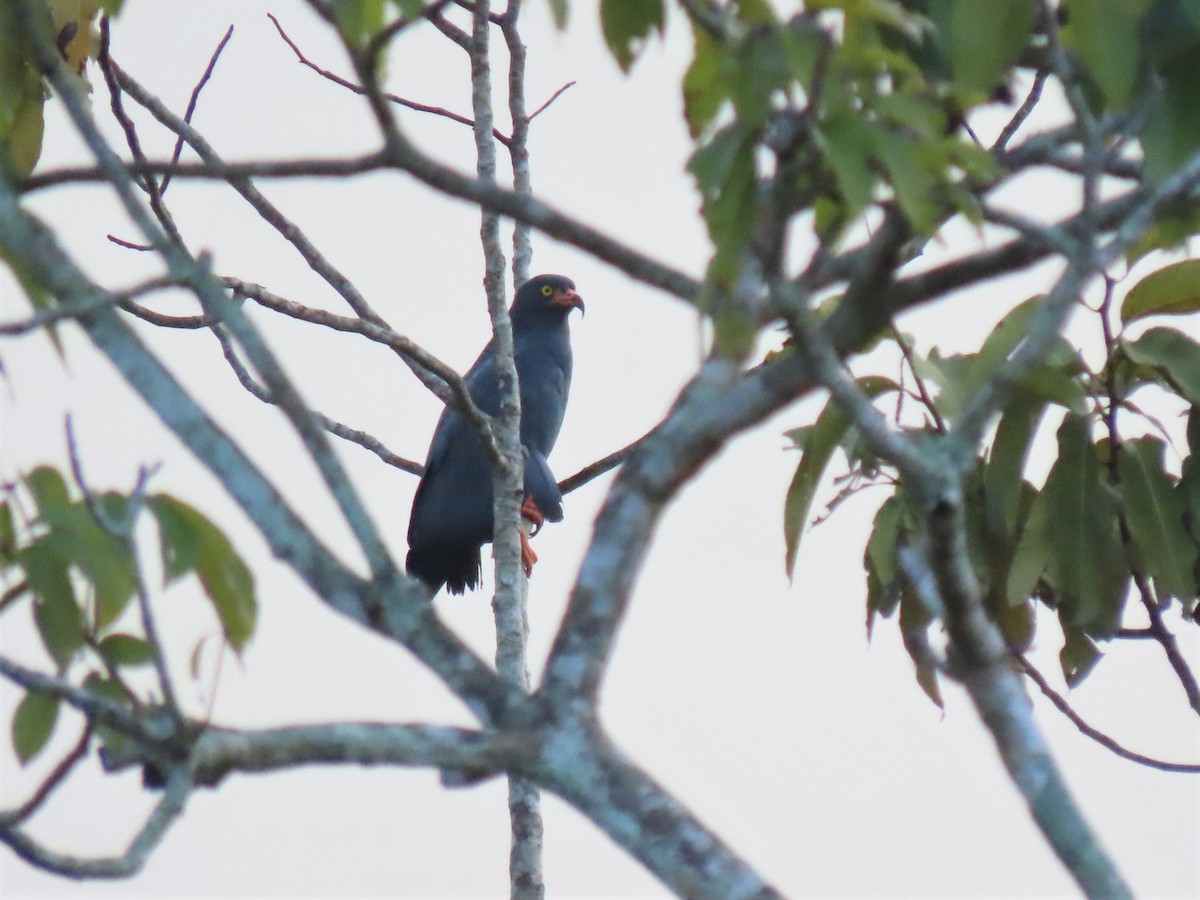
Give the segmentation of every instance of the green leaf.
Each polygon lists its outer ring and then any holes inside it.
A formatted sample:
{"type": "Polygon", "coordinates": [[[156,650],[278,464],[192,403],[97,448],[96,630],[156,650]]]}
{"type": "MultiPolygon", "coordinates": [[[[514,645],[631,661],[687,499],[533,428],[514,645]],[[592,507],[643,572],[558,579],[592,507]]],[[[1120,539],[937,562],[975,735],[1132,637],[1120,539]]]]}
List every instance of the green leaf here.
{"type": "Polygon", "coordinates": [[[656,31],[661,35],[665,26],[665,9],[663,0],[601,0],[600,12],[602,32],[610,50],[623,72],[628,72],[652,32],[656,31]]]}
{"type": "Polygon", "coordinates": [[[16,534],[10,504],[6,501],[0,504],[0,566],[7,566],[13,559],[16,549],[16,534]]]}
{"type": "MultiPolygon", "coordinates": [[[[235,651],[240,652],[254,632],[257,610],[253,574],[222,532],[202,514],[189,505],[169,495],[158,494],[148,498],[147,504],[158,520],[163,543],[174,546],[195,544],[194,570],[214,607],[226,638],[235,651]]],[[[175,556],[172,563],[178,567],[179,559],[175,556]]]]}
{"type": "Polygon", "coordinates": [[[1036,631],[1036,613],[1034,605],[1030,600],[1014,605],[1006,605],[995,613],[996,622],[1004,636],[1008,645],[1020,652],[1026,651],[1031,647],[1036,631]]]}
{"type": "Polygon", "coordinates": [[[1104,94],[1108,107],[1121,106],[1128,101],[1136,80],[1140,54],[1139,37],[1139,19],[1149,6],[1150,0],[1089,0],[1070,4],[1067,21],[1062,30],[1063,43],[1078,55],[1104,94]]]}
{"type": "Polygon", "coordinates": [[[194,526],[194,517],[187,512],[192,508],[163,494],[151,499],[148,505],[159,525],[160,547],[166,584],[195,570],[201,551],[201,539],[194,526]]]}
{"type": "Polygon", "coordinates": [[[973,378],[978,367],[975,357],[955,354],[943,357],[935,346],[926,356],[913,353],[914,368],[918,376],[936,386],[936,405],[942,416],[951,421],[956,421],[973,389],[973,378]]]}
{"type": "Polygon", "coordinates": [[[932,619],[932,615],[911,590],[903,590],[900,605],[899,626],[904,639],[904,644],[914,664],[916,680],[927,697],[940,709],[944,709],[944,704],[939,687],[936,670],[921,656],[915,652],[917,645],[913,638],[925,632],[932,619]]]}
{"type": "Polygon", "coordinates": [[[1149,329],[1138,340],[1124,343],[1124,350],[1129,359],[1136,363],[1149,366],[1161,372],[1192,405],[1200,405],[1200,344],[1176,329],[1164,328],[1149,329]]]}
{"type": "Polygon", "coordinates": [[[922,157],[922,148],[902,135],[880,130],[877,149],[887,170],[899,205],[915,229],[922,234],[930,234],[935,230],[939,209],[935,199],[937,194],[938,180],[927,167],[922,157]]]}
{"type": "Polygon", "coordinates": [[[1195,596],[1196,586],[1193,573],[1197,560],[1197,546],[1188,536],[1184,528],[1185,498],[1175,490],[1172,481],[1163,469],[1164,444],[1154,437],[1144,437],[1124,443],[1119,459],[1119,467],[1125,502],[1125,511],[1130,530],[1144,560],[1148,573],[1153,577],[1160,597],[1169,596],[1185,601],[1195,596]]]}
{"type": "Polygon", "coordinates": [[[1122,304],[1120,314],[1122,323],[1126,324],[1151,315],[1183,315],[1200,311],[1200,260],[1187,260],[1160,269],[1149,274],[1129,290],[1122,304]]]}
{"type": "Polygon", "coordinates": [[[24,480],[33,495],[40,514],[44,516],[50,510],[68,505],[70,501],[67,486],[61,474],[54,468],[47,466],[39,466],[25,476],[24,480]]]}
{"type": "Polygon", "coordinates": [[[425,7],[424,0],[392,0],[392,2],[398,9],[405,20],[415,20],[421,15],[425,7]]]}
{"type": "Polygon", "coordinates": [[[1190,237],[1200,229],[1200,210],[1191,205],[1181,207],[1171,207],[1162,211],[1138,241],[1134,243],[1126,253],[1126,264],[1130,269],[1137,262],[1154,250],[1165,249],[1174,250],[1183,248],[1190,237]]]}
{"type": "Polygon", "coordinates": [[[709,232],[717,251],[709,269],[709,275],[720,287],[728,287],[736,277],[740,267],[742,252],[751,235],[755,210],[757,182],[754,154],[757,135],[753,132],[736,124],[717,131],[711,140],[693,154],[689,167],[697,181],[703,198],[703,211],[709,232]]]}
{"type": "Polygon", "coordinates": [[[43,520],[52,527],[42,540],[62,557],[75,565],[95,587],[97,604],[96,627],[103,628],[115,621],[125,609],[136,587],[136,575],[133,561],[126,547],[98,524],[87,507],[81,502],[51,509],[43,515],[43,520]]]}
{"type": "Polygon", "coordinates": [[[1087,418],[1068,414],[1058,432],[1058,458],[1047,479],[1043,492],[1049,511],[1048,519],[1051,548],[1051,571],[1060,595],[1060,608],[1068,612],[1071,624],[1095,633],[1110,632],[1116,628],[1128,578],[1116,525],[1117,520],[1115,501],[1103,477],[1095,447],[1090,438],[1087,418]]]}
{"type": "Polygon", "coordinates": [[[873,199],[876,178],[872,163],[878,139],[876,126],[858,116],[846,115],[831,118],[822,125],[817,137],[824,142],[825,157],[835,174],[839,188],[847,206],[846,217],[852,221],[873,199]]]}
{"type": "Polygon", "coordinates": [[[736,308],[732,304],[726,303],[713,312],[713,344],[715,352],[728,358],[741,358],[752,350],[757,334],[756,320],[744,310],[736,308]]]}
{"type": "Polygon", "coordinates": [[[64,668],[86,641],[83,615],[76,601],[68,572],[68,562],[42,539],[19,551],[17,555],[18,564],[24,569],[26,578],[35,597],[34,613],[40,636],[48,652],[60,668],[64,668]]]}
{"type": "Polygon", "coordinates": [[[929,699],[940,709],[944,710],[944,701],[941,695],[936,668],[932,666],[914,661],[916,679],[918,684],[929,699]]]}
{"type": "MultiPolygon", "coordinates": [[[[14,13],[14,4],[0,2],[0,178],[12,179],[25,177],[32,171],[40,154],[44,127],[43,114],[46,92],[35,62],[35,53],[14,13]]],[[[44,4],[35,4],[30,8],[34,15],[42,18],[45,26],[50,27],[49,13],[44,4]]]]}
{"type": "Polygon", "coordinates": [[[1094,642],[1085,633],[1064,624],[1065,643],[1059,654],[1063,674],[1069,688],[1074,688],[1089,674],[1102,655],[1094,642]]]}
{"type": "Polygon", "coordinates": [[[1018,511],[1024,482],[1022,478],[1033,438],[1045,412],[1045,403],[1032,398],[1017,396],[1006,408],[999,421],[984,473],[984,483],[989,531],[994,535],[1015,536],[1018,521],[1018,511]]]}
{"type": "Polygon", "coordinates": [[[949,40],[950,60],[955,82],[966,91],[987,96],[1002,83],[1005,70],[1014,63],[1030,39],[1037,9],[1036,0],[999,0],[988,4],[986,12],[986,28],[981,20],[981,9],[977,4],[957,2],[951,6],[949,40]]]}
{"type": "Polygon", "coordinates": [[[561,31],[565,29],[568,22],[569,14],[569,9],[568,0],[549,0],[553,20],[557,29],[561,31]]]}
{"type": "Polygon", "coordinates": [[[767,119],[773,109],[773,99],[778,92],[785,91],[792,81],[792,67],[788,50],[779,29],[752,30],[735,46],[733,62],[725,70],[730,89],[730,96],[738,116],[744,124],[758,125],[767,119]]]}
{"type": "Polygon", "coordinates": [[[732,0],[737,9],[738,15],[742,22],[760,25],[772,24],[777,20],[769,0],[732,0]]]}
{"type": "Polygon", "coordinates": [[[693,60],[685,74],[682,85],[685,116],[691,137],[698,138],[713,121],[722,103],[729,97],[727,80],[723,77],[724,65],[723,48],[695,23],[693,29],[695,48],[693,60]]]}
{"type": "MultiPolygon", "coordinates": [[[[830,457],[849,427],[849,421],[834,402],[830,400],[811,427],[791,432],[802,452],[801,459],[786,495],[784,508],[785,556],[785,570],[791,579],[802,534],[807,524],[813,499],[830,457]]],[[[887,392],[899,390],[898,385],[889,379],[876,376],[869,376],[858,380],[860,386],[870,397],[877,397],[887,392]]]]}
{"type": "Polygon", "coordinates": [[[59,706],[58,698],[44,693],[28,692],[18,704],[12,721],[11,732],[13,748],[21,765],[26,765],[40,753],[48,743],[53,733],[58,716],[59,706]]]}
{"type": "Polygon", "coordinates": [[[904,502],[897,496],[892,496],[885,501],[877,512],[864,554],[864,565],[878,590],[868,597],[868,615],[873,618],[876,613],[887,617],[894,611],[901,598],[902,582],[897,576],[897,553],[901,540],[904,515],[904,502]]]}
{"type": "Polygon", "coordinates": [[[1200,96],[1194,87],[1200,82],[1200,53],[1186,53],[1160,70],[1163,83],[1163,98],[1152,109],[1142,139],[1147,177],[1153,182],[1161,183],[1188,161],[1200,146],[1200,96]]]}
{"type": "Polygon", "coordinates": [[[336,24],[349,43],[355,47],[360,47],[376,33],[381,30],[384,24],[384,0],[339,0],[331,6],[336,24]]]}
{"type": "Polygon", "coordinates": [[[892,496],[881,505],[874,520],[872,532],[867,544],[865,560],[886,585],[893,582],[897,575],[897,550],[901,533],[904,509],[903,500],[898,496],[892,496]]]}
{"type": "Polygon", "coordinates": [[[154,657],[152,648],[148,642],[143,639],[130,635],[118,633],[104,638],[99,645],[99,651],[106,661],[115,668],[145,665],[151,663],[154,657]]]}
{"type": "Polygon", "coordinates": [[[1030,395],[1060,406],[1077,415],[1084,415],[1088,410],[1088,395],[1087,390],[1080,376],[1086,372],[1078,357],[1065,340],[1059,340],[1058,346],[1069,350],[1071,357],[1069,361],[1044,365],[1025,376],[1020,383],[1021,390],[1030,395]]]}

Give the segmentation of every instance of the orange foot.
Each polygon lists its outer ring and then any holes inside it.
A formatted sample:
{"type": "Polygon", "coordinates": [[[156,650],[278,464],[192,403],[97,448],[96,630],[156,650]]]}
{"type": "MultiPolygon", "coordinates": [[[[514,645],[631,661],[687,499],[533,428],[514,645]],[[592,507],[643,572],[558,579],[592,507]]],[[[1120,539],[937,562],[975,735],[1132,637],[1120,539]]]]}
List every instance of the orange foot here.
{"type": "Polygon", "coordinates": [[[524,500],[520,512],[521,516],[532,524],[528,537],[523,529],[520,530],[522,564],[527,578],[531,575],[534,565],[537,561],[538,557],[530,545],[528,538],[537,533],[544,522],[545,518],[531,496],[527,496],[524,500]]]}
{"type": "Polygon", "coordinates": [[[532,548],[525,534],[523,528],[520,532],[521,556],[521,560],[526,577],[531,576],[534,564],[538,561],[538,556],[532,548]]]}
{"type": "Polygon", "coordinates": [[[545,518],[531,496],[527,496],[524,500],[523,504],[520,510],[520,515],[531,523],[532,527],[531,532],[531,536],[535,534],[539,531],[545,520],[545,518]]]}

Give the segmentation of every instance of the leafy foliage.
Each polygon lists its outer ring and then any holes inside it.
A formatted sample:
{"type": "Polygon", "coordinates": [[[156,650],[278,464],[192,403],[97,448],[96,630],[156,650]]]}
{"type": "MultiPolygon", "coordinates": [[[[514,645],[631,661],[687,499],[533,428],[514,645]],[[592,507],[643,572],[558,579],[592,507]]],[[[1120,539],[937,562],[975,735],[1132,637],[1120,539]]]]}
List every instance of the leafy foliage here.
{"type": "MultiPolygon", "coordinates": [[[[0,582],[11,586],[3,613],[13,615],[14,601],[27,597],[42,644],[59,672],[127,707],[135,698],[121,674],[153,662],[155,650],[144,635],[135,633],[127,611],[137,591],[149,589],[139,584],[137,547],[131,538],[142,497],[111,493],[75,500],[62,473],[49,466],[40,466],[25,475],[0,506],[0,582]]],[[[252,573],[229,541],[213,523],[189,505],[170,495],[155,494],[143,500],[158,520],[165,581],[168,585],[193,572],[217,615],[225,640],[240,653],[255,630],[257,604],[252,573]]],[[[28,693],[18,708],[11,727],[13,742],[22,763],[34,758],[50,739],[57,717],[58,699],[46,694],[28,693]]]]}
{"type": "MultiPolygon", "coordinates": [[[[1108,406],[1124,407],[1133,393],[1149,389],[1172,394],[1195,411],[1200,409],[1200,344],[1176,329],[1158,328],[1115,344],[1105,372],[1093,377],[1066,343],[1051,353],[1047,365],[1025,380],[1001,417],[986,455],[981,455],[969,484],[968,517],[972,557],[996,622],[1015,648],[1028,646],[1032,636],[1034,602],[1058,612],[1064,643],[1060,661],[1069,684],[1078,684],[1101,657],[1096,642],[1110,639],[1121,626],[1124,606],[1136,580],[1142,580],[1158,603],[1177,602],[1188,615],[1197,609],[1200,505],[1194,447],[1174,447],[1183,462],[1181,475],[1173,471],[1163,439],[1147,435],[1114,444],[1106,423],[1108,406]],[[1026,477],[1033,444],[1051,409],[1060,409],[1055,460],[1040,490],[1026,477]]],[[[1039,299],[1017,306],[994,330],[978,353],[944,357],[935,350],[912,358],[917,376],[924,380],[942,421],[953,421],[976,388],[994,375],[1019,347],[1039,299]]],[[[867,471],[853,444],[853,431],[836,405],[828,405],[812,426],[789,433],[803,454],[789,493],[785,519],[789,571],[820,480],[839,444],[854,471],[876,484],[899,478],[884,465],[867,471]]],[[[879,508],[865,551],[868,621],[892,615],[906,600],[918,605],[899,558],[917,536],[916,519],[901,489],[879,508]]],[[[1131,321],[1154,314],[1191,312],[1171,285],[1155,296],[1141,283],[1130,290],[1122,314],[1131,321]]],[[[921,660],[914,656],[923,690],[929,691],[931,673],[920,673],[921,660]]],[[[859,379],[866,386],[878,375],[859,379]]]]}
{"type": "Polygon", "coordinates": [[[665,9],[664,0],[602,0],[600,7],[600,20],[605,41],[623,71],[628,72],[645,42],[654,31],[662,33],[665,23],[665,9]]]}
{"type": "MultiPolygon", "coordinates": [[[[992,4],[983,28],[975,5],[941,0],[872,2],[820,0],[781,18],[775,6],[755,1],[706,6],[691,19],[695,53],[683,81],[685,119],[697,145],[689,166],[699,189],[712,246],[704,307],[718,321],[759,236],[756,225],[770,203],[811,212],[817,238],[832,249],[875,207],[895,206],[916,234],[932,235],[955,213],[980,222],[977,197],[1001,176],[999,161],[960,127],[970,109],[1006,97],[1021,65],[1045,66],[1057,43],[1093,115],[1124,110],[1144,111],[1146,127],[1138,136],[1150,178],[1164,179],[1200,149],[1200,105],[1194,87],[1200,74],[1200,4],[1186,0],[1108,0],[1064,3],[1047,20],[1041,4],[1028,0],[992,4]],[[790,193],[765,194],[771,180],[789,185],[790,193]]],[[[1091,373],[1073,346],[1057,337],[1040,365],[1024,370],[987,447],[967,480],[967,541],[992,617],[1015,648],[1030,645],[1037,603],[1057,612],[1063,635],[1062,668],[1070,684],[1077,684],[1101,658],[1098,644],[1117,633],[1130,590],[1150,591],[1149,602],[1196,609],[1200,472],[1190,447],[1172,451],[1160,437],[1122,434],[1140,413],[1132,395],[1145,389],[1173,395],[1195,410],[1200,404],[1200,346],[1180,328],[1156,327],[1139,334],[1119,334],[1107,347],[1103,371],[1091,373]],[[1040,488],[1030,469],[1035,442],[1058,421],[1054,461],[1040,488]]],[[[917,537],[918,517],[895,469],[866,450],[842,410],[831,401],[813,424],[787,432],[802,456],[784,502],[785,567],[790,576],[820,483],[839,447],[850,468],[832,505],[867,484],[897,485],[878,512],[864,552],[869,623],[897,612],[923,689],[938,702],[936,680],[917,636],[931,620],[900,562],[917,537]]],[[[1037,296],[1014,308],[975,353],[944,355],[935,346],[921,354],[904,344],[905,366],[921,385],[922,422],[902,418],[903,380],[865,375],[857,383],[871,398],[897,393],[895,424],[906,429],[952,428],[1022,346],[1047,298],[1037,296]]],[[[1200,269],[1191,259],[1155,271],[1130,288],[1119,311],[1122,327],[1155,316],[1180,316],[1200,311],[1200,269]]],[[[610,48],[624,69],[635,56],[632,42],[661,26],[656,3],[630,4],[609,36],[610,48]]],[[[1129,258],[1183,242],[1197,226],[1196,215],[1165,207],[1129,258]]],[[[885,343],[908,341],[895,332],[885,343]]]]}

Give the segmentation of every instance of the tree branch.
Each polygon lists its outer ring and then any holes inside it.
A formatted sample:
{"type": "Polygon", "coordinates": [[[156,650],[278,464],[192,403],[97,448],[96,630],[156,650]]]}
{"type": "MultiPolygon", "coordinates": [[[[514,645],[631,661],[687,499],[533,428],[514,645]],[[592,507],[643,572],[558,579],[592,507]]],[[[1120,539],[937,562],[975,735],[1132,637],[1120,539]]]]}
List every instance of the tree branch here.
{"type": "Polygon", "coordinates": [[[1080,732],[1118,756],[1138,764],[1163,771],[1196,774],[1200,773],[1200,764],[1187,764],[1167,762],[1142,755],[1129,750],[1112,738],[1087,723],[1070,705],[1063,696],[1054,690],[1045,678],[1022,654],[1013,651],[1013,655],[1025,673],[1038,687],[1043,694],[1080,732]]]}
{"type": "Polygon", "coordinates": [[[191,786],[185,769],[174,767],[169,774],[163,796],[124,854],[114,857],[95,859],[79,857],[49,850],[17,829],[0,828],[0,843],[6,844],[19,856],[30,864],[47,871],[73,878],[125,878],[137,873],[171,826],[182,815],[191,786]]]}

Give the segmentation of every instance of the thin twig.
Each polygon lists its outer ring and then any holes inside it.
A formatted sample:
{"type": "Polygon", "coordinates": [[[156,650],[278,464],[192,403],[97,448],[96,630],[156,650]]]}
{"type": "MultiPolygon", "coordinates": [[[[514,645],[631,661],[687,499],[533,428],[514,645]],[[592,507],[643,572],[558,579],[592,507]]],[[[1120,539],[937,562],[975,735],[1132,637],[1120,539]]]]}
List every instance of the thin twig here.
{"type": "Polygon", "coordinates": [[[159,327],[189,330],[196,330],[210,327],[220,321],[209,314],[202,314],[186,316],[175,316],[150,310],[130,302],[119,302],[119,307],[137,318],[159,327]]]}
{"type": "Polygon", "coordinates": [[[90,722],[85,724],[80,738],[72,749],[55,767],[26,801],[19,806],[11,810],[0,812],[0,829],[11,828],[26,820],[42,806],[54,791],[86,756],[92,735],[92,728],[90,722]]]}
{"type": "Polygon", "coordinates": [[[18,600],[29,591],[30,585],[26,579],[21,579],[3,592],[0,596],[0,612],[2,612],[18,600]]]}
{"type": "Polygon", "coordinates": [[[575,490],[621,465],[631,454],[635,452],[654,434],[653,430],[624,447],[586,466],[577,472],[559,482],[558,486],[561,493],[566,494],[575,490]]]}
{"type": "Polygon", "coordinates": [[[22,320],[0,323],[0,336],[13,336],[25,334],[64,320],[81,318],[110,307],[132,305],[131,300],[142,295],[167,288],[179,286],[181,280],[168,276],[158,278],[154,278],[123,291],[99,297],[94,297],[83,303],[65,303],[37,311],[31,316],[22,320]]]}
{"type": "MultiPolygon", "coordinates": [[[[268,17],[275,26],[280,36],[296,55],[298,62],[330,81],[360,96],[366,93],[364,88],[320,66],[308,59],[286,32],[274,14],[268,13],[268,17]]],[[[380,94],[388,101],[412,110],[446,118],[468,127],[475,127],[471,119],[444,108],[424,104],[404,98],[392,93],[385,92],[380,94]]],[[[493,136],[503,143],[508,143],[509,138],[497,130],[493,130],[493,136]]]]}
{"type": "Polygon", "coordinates": [[[917,369],[912,347],[893,322],[890,326],[891,332],[916,383],[919,394],[919,400],[929,412],[933,419],[938,433],[947,433],[947,425],[928,390],[924,380],[917,369]]]}
{"type": "Polygon", "coordinates": [[[548,99],[529,115],[527,120],[531,121],[537,117],[552,105],[560,96],[577,83],[573,80],[568,82],[556,90],[548,99]]]}
{"type": "MultiPolygon", "coordinates": [[[[381,441],[363,431],[353,429],[315,410],[309,411],[322,428],[334,435],[359,445],[375,454],[385,463],[406,472],[420,476],[424,473],[424,465],[391,452],[381,441]]],[[[252,396],[269,405],[278,405],[272,393],[254,379],[238,357],[228,336],[218,327],[214,332],[220,343],[225,357],[240,383],[252,396]]]]}
{"type": "Polygon", "coordinates": [[[421,21],[441,12],[452,0],[436,0],[428,6],[423,8],[418,16],[412,18],[398,17],[371,38],[367,44],[365,50],[367,57],[373,59],[385,49],[387,44],[394,40],[399,34],[421,21]]]}
{"type": "Polygon", "coordinates": [[[155,249],[150,245],[127,240],[110,233],[105,236],[109,241],[124,248],[143,252],[153,251],[155,249]]]}
{"type": "MultiPolygon", "coordinates": [[[[125,135],[127,145],[134,160],[144,162],[146,158],[141,146],[135,125],[124,109],[121,90],[113,73],[113,63],[110,53],[110,25],[108,17],[104,16],[100,22],[101,40],[98,64],[103,74],[110,97],[110,105],[114,116],[120,124],[125,135]]],[[[183,238],[163,200],[162,192],[152,176],[148,176],[138,181],[148,196],[153,213],[171,240],[180,247],[184,246],[183,238]]]]}
{"type": "MultiPolygon", "coordinates": [[[[184,116],[184,121],[191,124],[201,92],[211,78],[221,54],[233,35],[234,27],[232,23],[215,49],[201,77],[193,89],[184,116]]],[[[178,136],[171,158],[171,163],[175,165],[179,162],[184,144],[183,136],[178,136]]],[[[165,194],[171,178],[171,172],[164,175],[160,188],[160,193],[165,194]]]]}
{"type": "Polygon", "coordinates": [[[95,859],[74,856],[53,851],[16,829],[0,828],[0,842],[7,844],[17,855],[31,864],[48,871],[74,878],[126,878],[140,870],[154,848],[159,844],[169,828],[181,816],[192,787],[186,766],[172,766],[163,796],[125,852],[119,856],[95,859]]]}
{"type": "Polygon", "coordinates": [[[1043,88],[1049,74],[1047,70],[1038,70],[1027,96],[1016,112],[1003,129],[992,146],[990,152],[994,155],[1003,153],[1007,145],[1034,110],[1041,98],[1043,88]]]}
{"type": "Polygon", "coordinates": [[[1054,690],[1042,674],[1020,653],[1014,651],[1013,654],[1025,673],[1060,712],[1070,720],[1080,732],[1120,757],[1144,766],[1164,771],[1186,773],[1200,773],[1200,764],[1173,763],[1153,758],[1128,750],[1112,738],[1087,723],[1070,705],[1063,696],[1054,690]]]}

